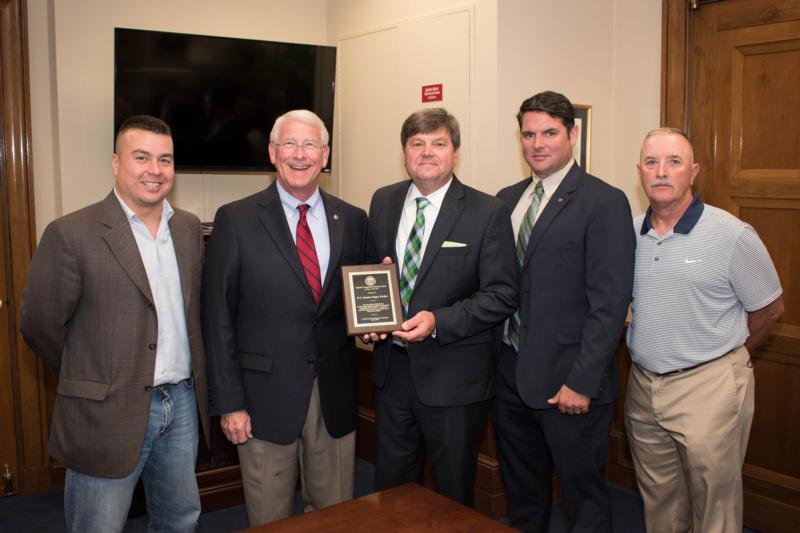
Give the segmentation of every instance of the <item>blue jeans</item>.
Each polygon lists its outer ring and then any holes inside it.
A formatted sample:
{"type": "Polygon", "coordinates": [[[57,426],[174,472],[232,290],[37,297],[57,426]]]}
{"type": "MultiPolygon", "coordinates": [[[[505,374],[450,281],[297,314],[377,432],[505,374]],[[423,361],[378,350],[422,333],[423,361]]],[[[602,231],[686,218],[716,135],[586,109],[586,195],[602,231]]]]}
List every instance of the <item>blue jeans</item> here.
{"type": "Polygon", "coordinates": [[[199,438],[196,398],[192,380],[188,379],[176,384],[154,387],[151,401],[148,425],[139,460],[131,473],[125,478],[105,478],[86,475],[68,468],[66,472],[64,502],[67,531],[74,533],[104,533],[121,532],[124,528],[137,480],[142,477],[146,495],[150,532],[191,532],[195,530],[200,512],[200,501],[195,475],[195,467],[199,438]]]}

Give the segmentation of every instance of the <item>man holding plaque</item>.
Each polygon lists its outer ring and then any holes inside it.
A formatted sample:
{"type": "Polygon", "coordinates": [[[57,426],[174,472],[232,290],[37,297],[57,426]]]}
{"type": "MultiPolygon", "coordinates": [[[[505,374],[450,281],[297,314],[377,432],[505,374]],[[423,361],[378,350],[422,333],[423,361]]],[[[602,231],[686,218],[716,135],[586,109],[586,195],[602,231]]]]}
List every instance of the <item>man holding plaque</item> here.
{"type": "Polygon", "coordinates": [[[378,189],[371,200],[370,229],[375,256],[399,265],[400,293],[406,319],[390,336],[369,335],[376,344],[373,353],[373,379],[376,386],[377,435],[376,488],[382,490],[408,482],[422,483],[425,453],[431,458],[434,490],[468,506],[472,505],[480,433],[486,420],[489,399],[494,395],[493,330],[513,312],[517,304],[517,266],[509,211],[499,200],[462,184],[453,173],[459,156],[460,132],[457,120],[444,109],[430,108],[411,114],[402,125],[401,138],[409,180],[378,189]]]}
{"type": "Polygon", "coordinates": [[[247,511],[251,527],[290,515],[299,461],[305,506],[307,511],[353,498],[355,432],[357,417],[357,370],[354,340],[346,335],[340,266],[364,263],[368,220],[364,212],[318,189],[319,175],[329,156],[328,133],[321,119],[308,110],[293,110],[278,118],[270,134],[269,155],[277,174],[277,181],[263,191],[218,209],[205,263],[203,282],[203,332],[206,343],[212,414],[221,415],[221,428],[228,439],[238,446],[247,511]]]}

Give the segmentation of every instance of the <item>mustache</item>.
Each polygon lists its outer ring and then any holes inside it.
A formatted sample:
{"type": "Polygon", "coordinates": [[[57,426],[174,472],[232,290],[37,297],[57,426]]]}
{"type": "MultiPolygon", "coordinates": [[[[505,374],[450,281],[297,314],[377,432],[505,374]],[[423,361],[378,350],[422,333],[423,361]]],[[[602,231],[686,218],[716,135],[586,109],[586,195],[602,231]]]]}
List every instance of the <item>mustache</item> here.
{"type": "Polygon", "coordinates": [[[649,187],[665,186],[674,187],[674,184],[671,180],[667,179],[657,179],[649,185],[651,186],[649,187]]]}

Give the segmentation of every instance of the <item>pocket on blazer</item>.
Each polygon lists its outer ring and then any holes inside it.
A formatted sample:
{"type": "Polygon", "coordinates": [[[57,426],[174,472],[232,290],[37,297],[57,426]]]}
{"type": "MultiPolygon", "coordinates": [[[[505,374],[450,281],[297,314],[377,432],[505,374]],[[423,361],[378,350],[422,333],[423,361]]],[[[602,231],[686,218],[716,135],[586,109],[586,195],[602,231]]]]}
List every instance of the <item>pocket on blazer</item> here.
{"type": "Polygon", "coordinates": [[[244,369],[266,372],[270,372],[272,364],[273,358],[265,355],[246,352],[239,352],[239,357],[240,367],[244,369]]]}
{"type": "Polygon", "coordinates": [[[471,246],[465,246],[461,247],[441,247],[438,252],[437,256],[464,256],[469,254],[471,250],[471,246]]]}
{"type": "Polygon", "coordinates": [[[557,339],[559,344],[577,344],[581,342],[582,338],[582,327],[566,327],[564,328],[559,328],[557,331],[557,339]]]}
{"type": "Polygon", "coordinates": [[[63,396],[81,398],[99,401],[104,400],[107,396],[110,385],[105,383],[87,380],[83,380],[60,377],[58,383],[57,394],[63,396]]]}

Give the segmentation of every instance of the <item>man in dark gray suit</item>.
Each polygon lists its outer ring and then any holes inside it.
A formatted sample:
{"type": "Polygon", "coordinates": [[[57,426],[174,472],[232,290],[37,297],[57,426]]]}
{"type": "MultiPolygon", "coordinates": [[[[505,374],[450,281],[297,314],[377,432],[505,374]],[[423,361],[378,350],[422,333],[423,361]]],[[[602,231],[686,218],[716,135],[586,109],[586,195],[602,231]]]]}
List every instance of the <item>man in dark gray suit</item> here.
{"type": "Polygon", "coordinates": [[[319,175],[329,156],[328,133],[322,120],[309,110],[293,110],[277,118],[270,135],[269,155],[277,171],[277,181],[262,191],[221,207],[217,212],[204,271],[203,294],[203,324],[207,350],[212,413],[221,415],[221,426],[227,438],[238,446],[247,510],[251,526],[284,518],[291,513],[299,463],[306,509],[314,509],[352,498],[357,410],[357,370],[354,340],[347,336],[341,292],[340,266],[364,263],[367,234],[367,213],[319,189],[319,175]]]}
{"type": "Polygon", "coordinates": [[[453,173],[459,156],[460,132],[457,120],[444,109],[430,108],[411,114],[402,125],[401,138],[407,172],[411,179],[376,190],[370,206],[370,230],[376,259],[390,260],[400,267],[401,295],[407,320],[387,339],[372,333],[371,339],[377,342],[373,352],[373,379],[376,386],[377,436],[376,487],[380,490],[411,481],[422,483],[425,454],[431,458],[434,490],[465,505],[472,505],[479,440],[494,389],[493,329],[507,318],[517,305],[517,283],[518,271],[508,210],[500,201],[461,183],[453,173]]]}
{"type": "Polygon", "coordinates": [[[524,531],[547,531],[550,516],[553,465],[559,477],[566,530],[611,532],[610,499],[604,481],[608,435],[618,388],[618,370],[615,356],[632,291],[635,240],[629,204],[623,192],[586,173],[573,159],[573,147],[580,135],[572,103],[562,94],[546,91],[524,101],[517,115],[524,157],[533,175],[497,193],[512,212],[520,271],[520,308],[508,322],[498,364],[494,421],[511,525],[524,531]]]}
{"type": "Polygon", "coordinates": [[[49,453],[66,465],[65,514],[68,532],[114,532],[123,530],[136,481],[141,477],[145,486],[151,531],[194,531],[201,509],[194,471],[200,422],[208,441],[205,363],[200,327],[200,288],[203,247],[201,227],[198,217],[170,206],[166,198],[174,182],[173,145],[169,126],[157,118],[143,115],[128,118],[119,129],[112,161],[115,188],[104,200],[51,222],[45,231],[31,263],[23,299],[21,331],[27,343],[60,376],[50,435],[49,453]]]}

